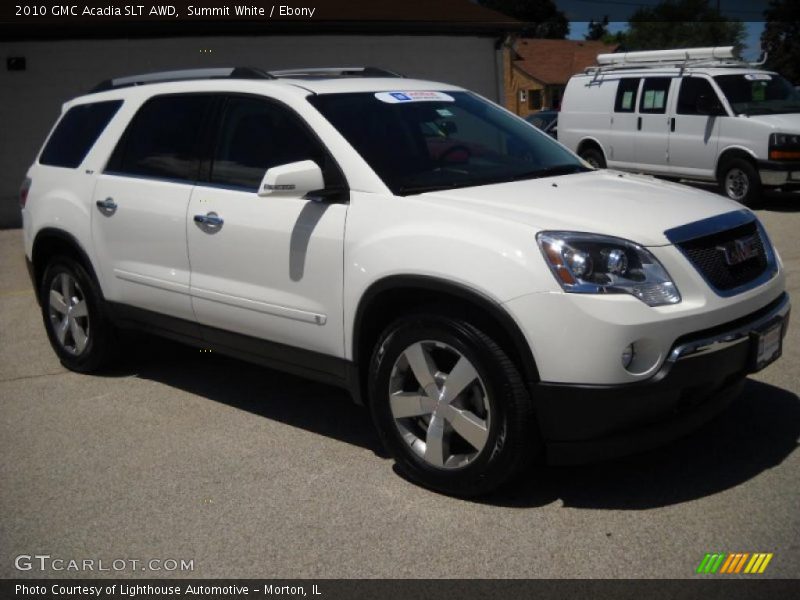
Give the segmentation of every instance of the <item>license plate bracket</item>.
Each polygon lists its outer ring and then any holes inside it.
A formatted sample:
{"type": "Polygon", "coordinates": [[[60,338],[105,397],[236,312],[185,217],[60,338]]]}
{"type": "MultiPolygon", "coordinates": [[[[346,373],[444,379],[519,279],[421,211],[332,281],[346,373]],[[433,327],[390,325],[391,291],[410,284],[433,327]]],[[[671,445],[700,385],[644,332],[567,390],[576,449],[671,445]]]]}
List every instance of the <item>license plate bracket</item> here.
{"type": "Polygon", "coordinates": [[[764,328],[751,334],[753,350],[752,371],[758,371],[764,368],[779,358],[782,354],[783,330],[783,319],[773,322],[764,328]]]}

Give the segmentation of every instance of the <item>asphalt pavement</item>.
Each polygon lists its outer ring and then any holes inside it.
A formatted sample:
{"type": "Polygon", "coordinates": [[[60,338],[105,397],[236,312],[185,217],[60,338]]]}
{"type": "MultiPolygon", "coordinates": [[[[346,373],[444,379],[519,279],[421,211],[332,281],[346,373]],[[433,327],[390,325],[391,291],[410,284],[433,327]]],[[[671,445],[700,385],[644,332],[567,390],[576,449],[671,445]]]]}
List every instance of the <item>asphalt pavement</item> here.
{"type": "MultiPolygon", "coordinates": [[[[767,552],[775,554],[762,577],[800,577],[800,452],[796,451],[800,434],[800,323],[790,327],[782,359],[749,379],[744,392],[724,414],[694,434],[655,452],[598,465],[564,468],[538,467],[516,484],[480,501],[458,500],[421,489],[400,477],[380,448],[366,411],[352,404],[340,390],[152,338],[138,339],[129,359],[109,373],[90,376],[67,372],[51,352],[24,266],[21,230],[0,230],[0,577],[174,576],[179,577],[329,577],[498,578],[561,577],[691,577],[706,552],[767,552]],[[68,571],[69,561],[93,560],[95,571],[68,571]],[[49,555],[44,571],[17,556],[49,555]],[[109,571],[97,571],[100,560],[109,571]]],[[[800,195],[774,195],[758,212],[785,262],[790,293],[800,303],[800,195]]]]}

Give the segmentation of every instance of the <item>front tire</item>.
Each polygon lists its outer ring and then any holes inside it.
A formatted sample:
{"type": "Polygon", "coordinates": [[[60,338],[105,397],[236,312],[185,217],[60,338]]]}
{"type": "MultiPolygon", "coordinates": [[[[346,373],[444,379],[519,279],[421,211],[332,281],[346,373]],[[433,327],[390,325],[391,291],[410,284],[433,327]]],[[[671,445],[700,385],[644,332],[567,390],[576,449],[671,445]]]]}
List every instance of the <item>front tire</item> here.
{"type": "Polygon", "coordinates": [[[57,257],[48,264],[41,282],[40,293],[42,315],[50,343],[65,368],[82,373],[95,371],[108,364],[114,355],[115,341],[115,331],[104,310],[102,295],[93,279],[80,263],[68,257],[57,257]]]}
{"type": "Polygon", "coordinates": [[[582,150],[579,155],[582,159],[591,165],[595,169],[606,169],[606,161],[601,151],[593,147],[589,147],[582,150]]]}
{"type": "Polygon", "coordinates": [[[719,184],[722,193],[729,198],[747,206],[752,206],[758,202],[762,193],[762,184],[758,173],[754,166],[748,161],[743,159],[733,159],[725,164],[720,173],[719,184]]]}
{"type": "Polygon", "coordinates": [[[385,446],[401,471],[412,480],[434,490],[457,496],[475,496],[492,491],[521,472],[541,449],[529,394],[516,367],[499,345],[488,335],[466,321],[430,314],[409,316],[395,322],[381,336],[373,354],[369,373],[370,407],[374,423],[385,446]]]}

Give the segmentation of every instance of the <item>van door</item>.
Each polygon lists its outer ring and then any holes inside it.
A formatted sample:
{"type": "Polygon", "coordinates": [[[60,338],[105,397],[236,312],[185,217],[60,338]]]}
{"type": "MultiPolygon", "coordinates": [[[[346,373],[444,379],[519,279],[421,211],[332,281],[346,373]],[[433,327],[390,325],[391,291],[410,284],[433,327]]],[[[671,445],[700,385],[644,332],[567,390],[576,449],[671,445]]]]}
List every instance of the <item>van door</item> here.
{"type": "Polygon", "coordinates": [[[726,118],[717,114],[703,114],[703,108],[710,106],[713,113],[722,113],[722,104],[716,92],[707,78],[700,76],[686,76],[681,79],[674,113],[670,121],[669,162],[672,173],[689,177],[714,177],[714,171],[718,149],[718,142],[721,119],[726,118]]]}
{"type": "Polygon", "coordinates": [[[322,168],[327,188],[345,187],[343,176],[325,148],[299,116],[283,104],[263,96],[231,95],[225,100],[215,146],[202,179],[192,192],[187,220],[192,302],[198,322],[210,328],[203,331],[207,341],[234,349],[292,362],[286,346],[265,345],[260,339],[339,357],[343,356],[343,273],[345,220],[348,205],[344,203],[321,203],[288,193],[266,196],[257,195],[263,176],[270,167],[311,159],[322,168]]]}
{"type": "Polygon", "coordinates": [[[635,168],[646,172],[661,173],[669,173],[669,131],[670,121],[667,114],[667,109],[673,77],[646,77],[642,83],[639,101],[634,147],[635,155],[635,168]]]}
{"type": "Polygon", "coordinates": [[[609,154],[606,158],[608,167],[628,167],[635,162],[634,136],[636,132],[637,116],[636,111],[637,99],[641,78],[637,77],[628,77],[619,80],[614,103],[614,110],[611,121],[611,132],[609,148],[609,154]]]}
{"type": "Polygon", "coordinates": [[[199,164],[198,151],[203,123],[211,111],[212,96],[199,94],[173,94],[153,97],[141,106],[119,141],[103,173],[98,176],[93,196],[92,237],[96,254],[104,258],[100,262],[107,300],[188,320],[194,321],[189,292],[190,271],[186,240],[186,213],[199,164]]]}

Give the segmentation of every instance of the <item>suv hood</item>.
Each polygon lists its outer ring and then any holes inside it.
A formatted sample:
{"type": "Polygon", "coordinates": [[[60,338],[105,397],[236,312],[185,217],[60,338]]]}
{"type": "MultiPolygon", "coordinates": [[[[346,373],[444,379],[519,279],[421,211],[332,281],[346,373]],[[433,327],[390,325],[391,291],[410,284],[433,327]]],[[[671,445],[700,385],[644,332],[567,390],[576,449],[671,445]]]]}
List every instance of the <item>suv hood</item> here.
{"type": "Polygon", "coordinates": [[[457,209],[479,211],[491,216],[505,218],[530,225],[538,230],[560,230],[590,232],[624,238],[645,246],[669,245],[663,231],[682,225],[728,212],[742,209],[741,205],[721,196],[694,188],[649,177],[608,170],[599,171],[426,193],[421,195],[425,200],[449,205],[457,209]]]}

